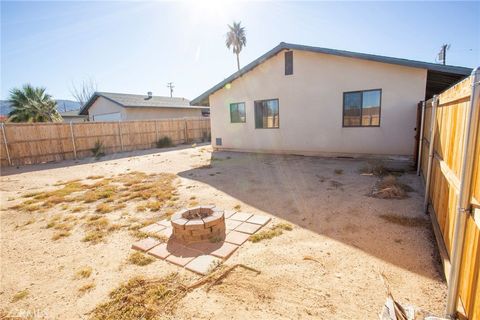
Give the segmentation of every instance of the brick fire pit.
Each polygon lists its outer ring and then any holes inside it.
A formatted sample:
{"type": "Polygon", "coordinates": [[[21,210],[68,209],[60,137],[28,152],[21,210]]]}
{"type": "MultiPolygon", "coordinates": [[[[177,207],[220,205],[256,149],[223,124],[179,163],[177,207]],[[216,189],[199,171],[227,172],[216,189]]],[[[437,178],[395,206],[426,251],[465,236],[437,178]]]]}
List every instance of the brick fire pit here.
{"type": "Polygon", "coordinates": [[[222,241],[225,237],[226,230],[225,225],[224,211],[212,206],[203,206],[180,211],[172,216],[171,222],[173,230],[173,237],[179,241],[188,244],[198,242],[215,242],[222,241]]]}

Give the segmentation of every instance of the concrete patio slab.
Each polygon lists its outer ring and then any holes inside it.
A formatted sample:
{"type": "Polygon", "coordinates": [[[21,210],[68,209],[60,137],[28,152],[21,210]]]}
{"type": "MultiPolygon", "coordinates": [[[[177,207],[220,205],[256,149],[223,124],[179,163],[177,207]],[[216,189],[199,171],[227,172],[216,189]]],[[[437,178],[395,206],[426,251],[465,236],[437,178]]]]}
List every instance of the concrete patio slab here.
{"type": "Polygon", "coordinates": [[[235,228],[235,231],[244,232],[242,233],[252,234],[259,230],[262,226],[261,225],[245,222],[235,228]]]}
{"type": "Polygon", "coordinates": [[[227,230],[234,230],[236,228],[241,224],[242,224],[242,221],[234,220],[230,219],[226,219],[225,222],[225,226],[227,230]]]}
{"type": "Polygon", "coordinates": [[[207,274],[217,266],[221,263],[221,259],[215,257],[210,255],[202,255],[197,257],[190,262],[184,267],[189,270],[197,273],[202,275],[206,275],[207,274]]]}
{"type": "Polygon", "coordinates": [[[247,222],[261,225],[262,226],[263,226],[268,223],[271,219],[270,217],[259,215],[254,215],[248,219],[247,222]]]}
{"type": "Polygon", "coordinates": [[[167,243],[163,243],[154,247],[147,252],[147,254],[151,255],[157,258],[163,259],[167,258],[170,254],[170,253],[167,249],[167,243]]]}
{"type": "Polygon", "coordinates": [[[249,234],[244,233],[235,231],[231,231],[231,232],[227,234],[225,241],[236,245],[241,245],[246,241],[248,240],[249,236],[249,234]]]}
{"type": "Polygon", "coordinates": [[[160,244],[161,242],[156,239],[149,237],[150,238],[143,239],[134,243],[132,246],[132,249],[143,251],[147,251],[160,244]]]}
{"type": "Polygon", "coordinates": [[[244,222],[249,219],[252,215],[253,214],[242,212],[237,212],[231,216],[230,219],[235,220],[236,220],[244,222]]]}
{"type": "Polygon", "coordinates": [[[211,255],[224,259],[227,259],[233,252],[239,248],[239,246],[228,242],[223,242],[221,246],[217,249],[210,252],[211,255]]]}
{"type": "Polygon", "coordinates": [[[139,231],[147,233],[152,232],[158,232],[166,228],[165,226],[154,223],[154,224],[149,225],[144,227],[140,229],[139,230],[139,231]]]}

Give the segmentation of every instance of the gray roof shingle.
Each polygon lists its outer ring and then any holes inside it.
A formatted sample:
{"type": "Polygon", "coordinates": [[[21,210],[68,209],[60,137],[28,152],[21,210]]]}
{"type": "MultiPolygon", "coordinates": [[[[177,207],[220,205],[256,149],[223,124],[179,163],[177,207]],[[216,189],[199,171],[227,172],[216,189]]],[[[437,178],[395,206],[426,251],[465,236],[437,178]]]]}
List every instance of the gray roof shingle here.
{"type": "Polygon", "coordinates": [[[117,104],[122,107],[129,108],[186,108],[190,109],[195,108],[207,108],[209,107],[195,106],[190,105],[190,100],[180,97],[175,97],[153,96],[149,97],[146,95],[129,94],[119,93],[99,92],[95,92],[89,100],[80,111],[80,114],[87,114],[88,109],[91,107],[98,97],[103,97],[117,104]]]}

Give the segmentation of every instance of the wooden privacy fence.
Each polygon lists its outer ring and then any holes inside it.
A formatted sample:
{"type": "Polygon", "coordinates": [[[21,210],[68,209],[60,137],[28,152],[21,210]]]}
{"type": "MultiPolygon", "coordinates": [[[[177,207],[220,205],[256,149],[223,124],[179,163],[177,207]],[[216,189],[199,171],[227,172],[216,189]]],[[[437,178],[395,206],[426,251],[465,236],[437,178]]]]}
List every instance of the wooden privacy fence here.
{"type": "Polygon", "coordinates": [[[34,164],[71,159],[79,159],[92,156],[92,151],[97,141],[102,142],[104,154],[110,154],[120,152],[154,148],[160,138],[167,136],[176,144],[206,141],[210,139],[210,118],[183,118],[181,119],[169,119],[140,121],[108,122],[60,123],[3,124],[0,133],[0,158],[2,166],[34,164]]]}
{"type": "MultiPolygon", "coordinates": [[[[463,151],[466,135],[467,113],[470,102],[472,90],[472,77],[469,77],[438,96],[438,103],[432,124],[432,100],[427,101],[425,110],[423,135],[422,139],[421,168],[424,178],[426,178],[428,169],[429,149],[431,138],[431,128],[435,132],[433,139],[433,156],[429,189],[428,200],[433,210],[432,219],[438,243],[447,255],[444,265],[447,278],[450,270],[449,260],[452,256],[453,235],[456,222],[461,173],[463,162],[463,151]]],[[[465,238],[463,245],[463,253],[461,259],[458,298],[458,308],[461,315],[472,320],[480,320],[480,193],[480,129],[476,133],[475,159],[473,166],[472,188],[469,196],[472,212],[468,213],[465,238]]],[[[473,121],[480,122],[480,118],[473,121]]]]}

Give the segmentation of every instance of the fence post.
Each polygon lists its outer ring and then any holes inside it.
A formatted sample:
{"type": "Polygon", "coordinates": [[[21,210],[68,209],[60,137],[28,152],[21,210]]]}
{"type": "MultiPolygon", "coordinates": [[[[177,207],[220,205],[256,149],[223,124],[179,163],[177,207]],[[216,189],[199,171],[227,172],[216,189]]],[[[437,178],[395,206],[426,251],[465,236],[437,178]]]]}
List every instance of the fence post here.
{"type": "Polygon", "coordinates": [[[75,160],[77,160],[76,146],[75,142],[75,138],[73,129],[73,125],[71,121],[70,123],[70,129],[72,141],[73,151],[75,160]]]}
{"type": "Polygon", "coordinates": [[[12,166],[12,164],[9,151],[6,135],[4,125],[4,123],[0,124],[2,125],[3,141],[4,140],[5,147],[8,161],[10,166],[12,166]]]}
{"type": "Polygon", "coordinates": [[[121,127],[121,121],[119,120],[117,124],[118,124],[118,132],[120,140],[121,146],[121,150],[123,153],[124,149],[123,140],[122,136],[121,127]]]}
{"type": "Polygon", "coordinates": [[[185,124],[185,144],[189,143],[188,142],[188,123],[186,118],[184,118],[185,124]]]}
{"type": "Polygon", "coordinates": [[[434,143],[436,123],[436,112],[439,100],[437,95],[434,95],[432,102],[432,106],[430,126],[429,152],[429,155],[427,169],[427,173],[425,179],[425,186],[424,209],[424,213],[428,213],[429,194],[430,190],[431,173],[434,155],[434,143]]]}
{"type": "Polygon", "coordinates": [[[155,126],[156,142],[155,140],[155,144],[159,139],[158,131],[157,120],[154,120],[155,126]]]}
{"type": "Polygon", "coordinates": [[[424,118],[426,105],[426,101],[422,101],[421,121],[419,136],[419,143],[417,157],[417,175],[420,176],[421,163],[422,159],[423,137],[424,124],[425,120],[424,118]]]}

